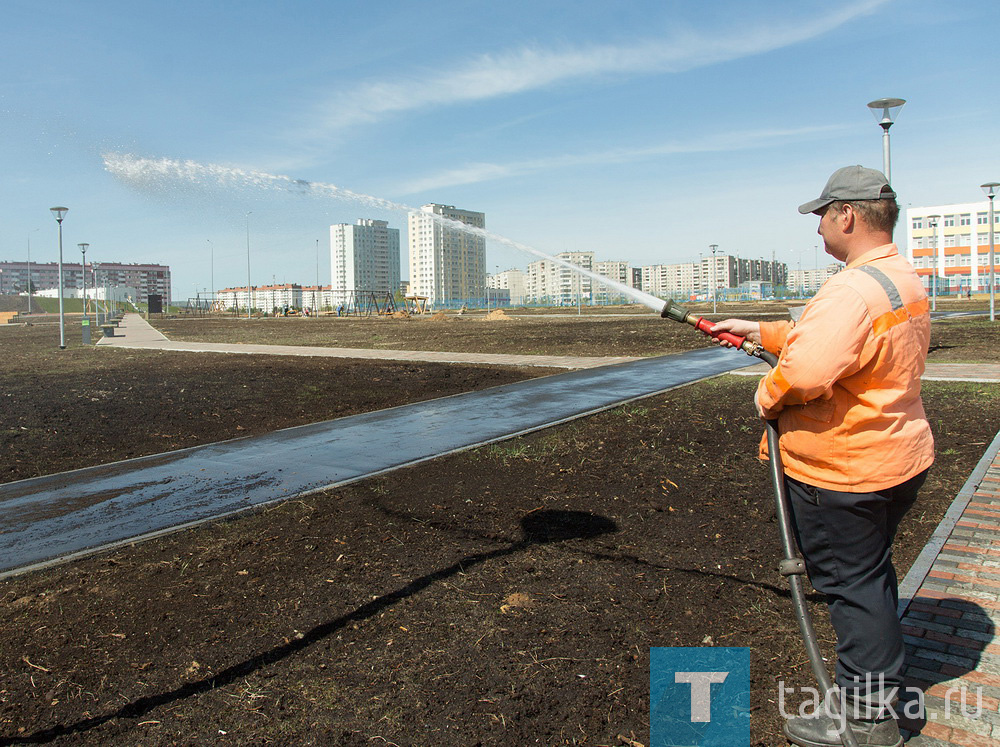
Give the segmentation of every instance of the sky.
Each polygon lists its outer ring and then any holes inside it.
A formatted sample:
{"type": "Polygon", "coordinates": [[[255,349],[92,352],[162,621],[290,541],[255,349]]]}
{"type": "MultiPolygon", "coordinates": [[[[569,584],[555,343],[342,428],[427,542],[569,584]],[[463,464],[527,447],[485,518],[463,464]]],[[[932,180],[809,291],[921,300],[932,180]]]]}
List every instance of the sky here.
{"type": "MultiPolygon", "coordinates": [[[[132,0],[2,0],[0,34],[0,261],[56,261],[57,231],[48,207],[65,205],[64,258],[79,261],[78,243],[89,243],[89,260],[170,264],[175,300],[246,282],[248,249],[252,284],[330,282],[329,225],[379,218],[401,230],[403,277],[408,277],[405,207],[435,202],[486,213],[487,230],[545,252],[593,251],[597,260],[626,260],[635,265],[693,261],[710,251],[785,261],[793,269],[824,264],[814,216],[799,216],[796,207],[817,196],[833,170],[852,163],[882,169],[882,132],[865,104],[882,96],[907,99],[891,132],[893,184],[903,207],[984,200],[979,184],[1000,179],[1000,109],[995,68],[1000,6],[995,0],[847,0],[838,5],[804,0],[592,1],[347,2],[343,0],[221,3],[132,0]],[[333,189],[306,189],[296,180],[329,185],[379,200],[344,199],[333,189]]],[[[501,242],[487,243],[487,269],[524,268],[533,258],[501,242]]]]}

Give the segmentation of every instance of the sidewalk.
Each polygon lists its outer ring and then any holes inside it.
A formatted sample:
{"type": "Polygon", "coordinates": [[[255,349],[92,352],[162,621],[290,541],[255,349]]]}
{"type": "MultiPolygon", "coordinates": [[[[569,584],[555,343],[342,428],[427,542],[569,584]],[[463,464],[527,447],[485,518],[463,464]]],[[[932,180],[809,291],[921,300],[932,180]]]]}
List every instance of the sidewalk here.
{"type": "MultiPolygon", "coordinates": [[[[977,383],[1000,383],[1000,364],[978,363],[974,364],[960,363],[941,363],[927,362],[922,380],[933,381],[965,381],[977,383]]],[[[742,369],[733,374],[751,376],[763,376],[770,368],[765,362],[754,366],[742,369]]]]}
{"type": "Polygon", "coordinates": [[[547,367],[573,369],[586,369],[640,360],[635,357],[592,357],[524,355],[371,349],[333,348],[310,346],[239,344],[200,342],[171,342],[138,314],[127,314],[113,337],[104,337],[96,344],[107,346],[177,351],[347,358],[359,358],[382,360],[547,367]]]}
{"type": "Polygon", "coordinates": [[[981,747],[1000,744],[1000,642],[996,633],[1000,618],[1000,436],[999,432],[900,586],[900,605],[907,649],[906,687],[923,691],[925,714],[923,720],[907,719],[904,704],[902,724],[913,734],[906,743],[910,747],[950,746],[981,747]]]}

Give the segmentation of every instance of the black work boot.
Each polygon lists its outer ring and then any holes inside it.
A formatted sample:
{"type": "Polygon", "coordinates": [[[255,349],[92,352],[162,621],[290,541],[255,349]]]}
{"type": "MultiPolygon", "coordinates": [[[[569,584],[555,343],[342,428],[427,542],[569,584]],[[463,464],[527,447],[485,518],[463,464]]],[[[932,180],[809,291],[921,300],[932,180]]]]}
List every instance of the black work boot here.
{"type": "MultiPolygon", "coordinates": [[[[843,722],[826,716],[819,716],[812,718],[797,717],[786,720],[784,727],[785,736],[791,743],[800,747],[840,747],[844,744],[842,740],[843,722]]],[[[849,719],[847,721],[859,747],[901,747],[903,743],[896,720],[892,717],[873,721],[849,719]]]]}

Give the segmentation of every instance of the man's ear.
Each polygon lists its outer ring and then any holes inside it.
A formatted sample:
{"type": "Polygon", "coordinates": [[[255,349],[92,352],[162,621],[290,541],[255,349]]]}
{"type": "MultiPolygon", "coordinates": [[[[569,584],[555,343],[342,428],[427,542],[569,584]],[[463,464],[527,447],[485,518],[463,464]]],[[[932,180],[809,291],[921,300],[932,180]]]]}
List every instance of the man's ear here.
{"type": "Polygon", "coordinates": [[[841,229],[844,234],[852,233],[855,228],[857,215],[854,211],[853,205],[846,203],[841,207],[841,229]]]}

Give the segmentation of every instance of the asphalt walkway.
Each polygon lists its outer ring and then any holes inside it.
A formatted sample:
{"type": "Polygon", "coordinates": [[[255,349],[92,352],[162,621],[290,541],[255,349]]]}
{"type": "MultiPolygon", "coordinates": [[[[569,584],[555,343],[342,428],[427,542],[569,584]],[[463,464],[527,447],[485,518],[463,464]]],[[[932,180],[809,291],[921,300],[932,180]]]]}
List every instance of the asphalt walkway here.
{"type": "Polygon", "coordinates": [[[502,386],[273,432],[265,435],[229,441],[0,485],[0,571],[23,570],[52,558],[62,558],[237,512],[253,506],[294,497],[344,484],[399,467],[537,430],[752,364],[754,359],[712,346],[682,354],[576,370],[502,386]]]}

